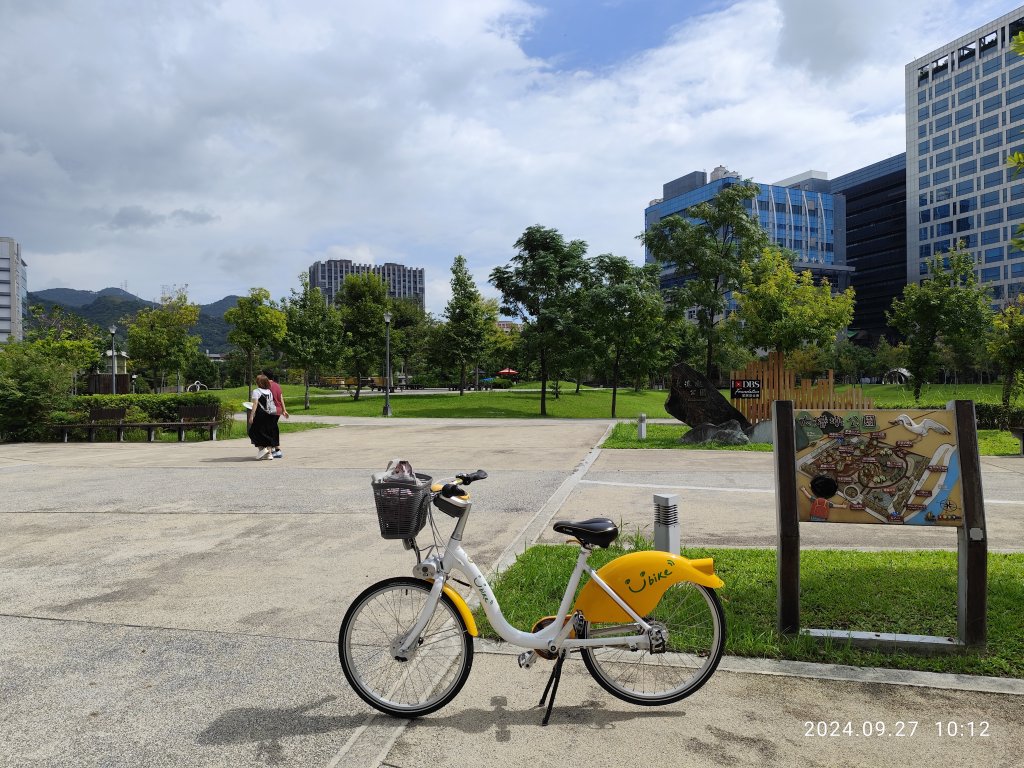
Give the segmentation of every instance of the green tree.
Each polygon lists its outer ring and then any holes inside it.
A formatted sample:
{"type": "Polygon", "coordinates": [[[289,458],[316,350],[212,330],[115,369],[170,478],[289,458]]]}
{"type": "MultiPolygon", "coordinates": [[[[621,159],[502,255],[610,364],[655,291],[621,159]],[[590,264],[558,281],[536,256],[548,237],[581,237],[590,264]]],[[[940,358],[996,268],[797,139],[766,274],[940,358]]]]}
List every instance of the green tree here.
{"type": "Polygon", "coordinates": [[[398,361],[400,371],[408,381],[413,381],[417,375],[426,371],[429,367],[428,351],[431,325],[436,321],[413,299],[396,299],[391,302],[392,321],[391,326],[391,346],[393,362],[398,361]]]}
{"type": "Polygon", "coordinates": [[[339,307],[346,345],[345,360],[350,372],[357,377],[355,400],[359,399],[363,378],[379,367],[384,357],[385,347],[385,330],[384,313],[390,306],[385,282],[378,276],[370,273],[347,276],[341,290],[336,296],[336,302],[339,307]]]}
{"type": "Polygon", "coordinates": [[[467,383],[467,368],[471,363],[476,369],[483,354],[489,329],[497,319],[483,299],[467,267],[465,258],[461,255],[456,255],[451,268],[451,283],[452,295],[443,313],[445,320],[445,357],[453,362],[459,371],[459,382],[460,396],[464,394],[467,383]]]}
{"type": "Polygon", "coordinates": [[[489,280],[502,295],[501,311],[523,321],[523,340],[535,351],[539,362],[541,385],[540,415],[547,415],[546,404],[547,384],[551,370],[557,370],[557,357],[566,348],[566,334],[571,313],[587,271],[585,261],[586,243],[581,240],[566,241],[557,230],[535,225],[527,228],[515,244],[517,252],[508,265],[493,269],[489,280]]]}
{"type": "Polygon", "coordinates": [[[854,343],[848,339],[842,339],[836,344],[834,353],[835,361],[834,366],[837,376],[843,376],[857,384],[873,368],[874,358],[871,349],[854,343]]]}
{"type": "Polygon", "coordinates": [[[168,373],[180,373],[198,352],[200,338],[189,333],[199,320],[199,305],[188,301],[187,286],[162,296],[158,307],[140,309],[133,318],[126,318],[128,352],[134,366],[150,371],[154,388],[164,386],[168,373]]]}
{"type": "Polygon", "coordinates": [[[67,408],[70,400],[69,382],[74,372],[74,362],[61,356],[57,348],[37,341],[31,342],[8,341],[0,345],[0,390],[3,394],[0,410],[0,441],[20,441],[45,437],[46,424],[53,412],[67,408]]]}
{"type": "Polygon", "coordinates": [[[895,346],[891,345],[885,336],[881,336],[878,341],[873,351],[872,374],[881,377],[890,371],[907,367],[908,361],[908,352],[905,344],[901,343],[895,346]]]}
{"type": "Polygon", "coordinates": [[[994,316],[992,329],[987,346],[988,351],[1003,377],[1002,403],[1005,412],[1009,407],[1011,399],[1021,386],[1021,375],[1024,370],[1024,294],[1019,294],[1013,303],[1008,305],[999,313],[994,316]]]}
{"type": "Polygon", "coordinates": [[[984,338],[991,321],[990,301],[986,289],[978,284],[973,270],[974,258],[959,245],[945,255],[948,260],[948,268],[942,256],[935,256],[929,262],[928,277],[919,283],[905,286],[902,297],[894,301],[891,310],[887,315],[889,323],[907,338],[908,359],[906,364],[913,380],[915,402],[919,401],[923,382],[933,380],[938,364],[938,341],[961,343],[963,339],[973,337],[977,342],[984,338]]]}
{"type": "Polygon", "coordinates": [[[834,345],[837,333],[852,320],[855,291],[851,288],[834,295],[827,279],[815,286],[810,270],[797,274],[792,267],[792,257],[777,247],[763,249],[759,259],[740,263],[741,287],[733,294],[739,308],[730,320],[741,322],[743,337],[750,348],[760,348],[787,353],[809,344],[824,348],[834,345]]]}
{"type": "Polygon", "coordinates": [[[664,301],[659,288],[660,268],[656,265],[636,266],[626,258],[605,253],[592,260],[591,264],[596,282],[587,292],[586,304],[591,320],[589,327],[598,346],[604,350],[612,372],[611,418],[616,418],[617,394],[620,372],[624,363],[631,364],[635,375],[640,371],[652,369],[657,361],[659,349],[659,336],[663,328],[664,301]]]}
{"type": "Polygon", "coordinates": [[[307,274],[299,274],[301,291],[292,290],[290,298],[283,299],[281,303],[286,319],[286,331],[281,342],[281,347],[290,365],[302,370],[304,389],[304,409],[308,410],[310,406],[309,390],[311,372],[336,367],[343,351],[343,335],[340,313],[336,307],[329,305],[318,287],[310,287],[307,274]]]}
{"type": "Polygon", "coordinates": [[[38,304],[30,307],[30,317],[25,335],[25,341],[38,344],[50,357],[68,362],[72,368],[70,391],[74,394],[77,390],[77,380],[80,372],[92,370],[97,367],[105,347],[105,338],[99,327],[74,314],[66,312],[60,305],[52,305],[48,311],[38,304]]]}
{"type": "Polygon", "coordinates": [[[686,211],[686,218],[678,215],[670,216],[653,225],[639,237],[648,251],[659,263],[672,267],[677,275],[686,282],[672,293],[671,300],[683,307],[694,307],[700,337],[705,347],[705,374],[712,378],[716,361],[715,347],[718,324],[724,316],[729,294],[740,287],[744,262],[753,262],[770,243],[769,237],[747,210],[761,190],[758,185],[748,180],[723,187],[713,199],[693,206],[686,211]]]}
{"type": "Polygon", "coordinates": [[[254,382],[254,360],[258,352],[265,347],[275,347],[279,345],[287,330],[287,320],[285,314],[271,300],[270,293],[266,288],[250,288],[249,295],[238,299],[236,305],[225,312],[224,319],[231,328],[228,333],[228,340],[245,354],[246,363],[245,372],[247,388],[254,382]]]}

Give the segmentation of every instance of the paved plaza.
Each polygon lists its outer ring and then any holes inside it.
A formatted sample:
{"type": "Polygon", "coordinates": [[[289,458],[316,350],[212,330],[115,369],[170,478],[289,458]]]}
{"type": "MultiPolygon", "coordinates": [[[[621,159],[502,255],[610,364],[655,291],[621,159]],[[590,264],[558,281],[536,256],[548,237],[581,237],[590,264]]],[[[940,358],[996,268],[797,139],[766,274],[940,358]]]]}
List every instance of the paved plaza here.
{"type": "MultiPolygon", "coordinates": [[[[506,647],[482,642],[465,690],[446,709],[411,724],[375,714],[348,689],[337,662],[336,637],[342,615],[353,595],[381,577],[409,573],[413,559],[399,544],[379,538],[368,476],[399,455],[435,478],[484,467],[491,478],[473,486],[475,505],[465,543],[480,565],[507,563],[532,540],[556,541],[549,519],[607,515],[627,526],[650,527],[652,493],[678,492],[685,545],[775,546],[773,481],[770,454],[595,450],[611,421],[341,419],[338,427],[285,435],[285,460],[258,463],[245,440],[176,444],[35,444],[0,447],[0,766],[308,766],[561,765],[570,759],[611,766],[657,760],[695,766],[942,764],[1017,765],[1024,746],[1024,684],[1014,681],[726,659],[705,689],[675,705],[652,709],[629,706],[600,690],[577,661],[568,663],[551,726],[542,729],[536,707],[549,669],[544,663],[522,672],[506,647]],[[807,736],[806,721],[868,722],[917,722],[916,733],[887,737],[807,736]],[[934,723],[939,719],[989,723],[987,736],[939,736],[934,723]]],[[[1024,458],[982,460],[991,551],[1024,551],[1024,458]]],[[[857,526],[802,526],[805,546],[955,547],[951,531],[904,532],[857,526]]]]}

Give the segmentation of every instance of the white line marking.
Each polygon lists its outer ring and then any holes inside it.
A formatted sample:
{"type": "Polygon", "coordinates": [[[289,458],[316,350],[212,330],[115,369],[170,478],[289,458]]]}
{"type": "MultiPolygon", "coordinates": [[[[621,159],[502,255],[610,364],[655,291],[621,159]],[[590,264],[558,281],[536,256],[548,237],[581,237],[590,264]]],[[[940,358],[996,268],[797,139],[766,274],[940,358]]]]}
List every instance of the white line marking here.
{"type": "MultiPolygon", "coordinates": [[[[580,479],[577,484],[585,484],[626,487],[681,490],[739,493],[752,493],[775,494],[775,489],[704,486],[655,484],[589,480],[580,479]]],[[[1016,500],[990,499],[986,498],[983,503],[997,505],[1013,505],[1024,506],[1024,499],[1016,500]]]]}

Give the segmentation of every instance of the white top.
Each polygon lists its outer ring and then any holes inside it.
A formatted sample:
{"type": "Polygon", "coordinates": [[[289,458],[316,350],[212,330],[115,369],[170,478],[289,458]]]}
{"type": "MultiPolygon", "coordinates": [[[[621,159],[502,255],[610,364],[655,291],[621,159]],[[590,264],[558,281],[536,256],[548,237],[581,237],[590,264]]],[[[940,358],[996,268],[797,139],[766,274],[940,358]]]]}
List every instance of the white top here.
{"type": "Polygon", "coordinates": [[[273,396],[270,389],[256,388],[252,392],[251,397],[253,404],[253,408],[257,407],[258,402],[260,395],[266,395],[268,402],[273,402],[273,396]]]}

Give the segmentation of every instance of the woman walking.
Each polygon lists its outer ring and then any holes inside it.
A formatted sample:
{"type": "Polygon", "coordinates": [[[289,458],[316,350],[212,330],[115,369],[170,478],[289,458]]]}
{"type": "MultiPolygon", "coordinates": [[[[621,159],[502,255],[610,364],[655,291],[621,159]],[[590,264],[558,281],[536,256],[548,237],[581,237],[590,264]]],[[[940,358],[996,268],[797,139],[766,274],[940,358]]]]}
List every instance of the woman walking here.
{"type": "Polygon", "coordinates": [[[252,443],[257,449],[257,460],[272,460],[272,448],[279,444],[277,420],[275,416],[276,410],[272,392],[269,388],[269,380],[267,376],[261,373],[256,376],[257,387],[253,390],[251,395],[252,407],[248,412],[248,435],[252,443]]]}

